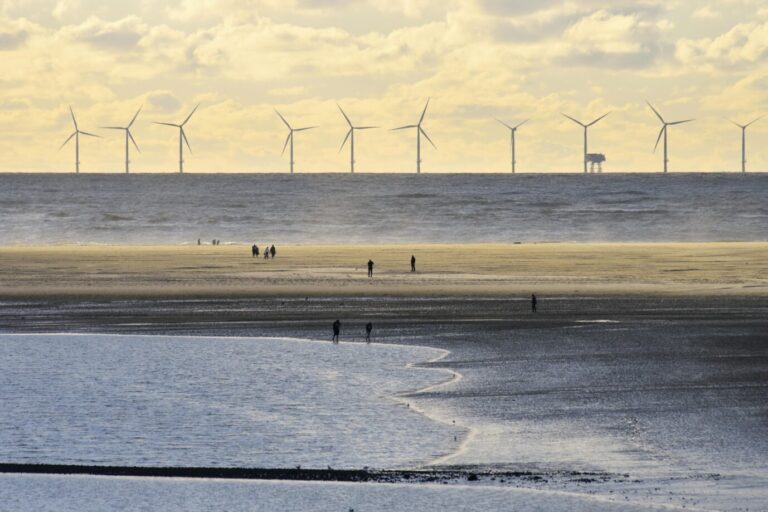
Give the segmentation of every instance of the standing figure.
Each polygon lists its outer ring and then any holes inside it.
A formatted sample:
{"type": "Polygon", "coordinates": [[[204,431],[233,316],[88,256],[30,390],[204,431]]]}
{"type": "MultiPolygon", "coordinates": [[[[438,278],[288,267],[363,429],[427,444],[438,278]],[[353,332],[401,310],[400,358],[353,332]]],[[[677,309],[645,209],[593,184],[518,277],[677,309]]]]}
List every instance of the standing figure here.
{"type": "Polygon", "coordinates": [[[532,294],[531,299],[531,305],[532,311],[534,314],[537,310],[537,298],[535,294],[532,294]]]}
{"type": "Polygon", "coordinates": [[[411,261],[411,272],[416,272],[416,260],[415,255],[412,255],[411,258],[410,263],[411,261]]]}
{"type": "Polygon", "coordinates": [[[368,276],[369,278],[373,277],[373,271],[374,263],[370,258],[367,264],[368,268],[368,276]]]}
{"type": "Polygon", "coordinates": [[[371,339],[370,339],[373,326],[371,322],[368,322],[365,327],[366,331],[366,342],[369,343],[370,343],[371,339]]]}
{"type": "Polygon", "coordinates": [[[276,254],[276,249],[274,245],[273,244],[269,250],[269,251],[271,254],[271,258],[274,259],[276,254]]]}
{"type": "Polygon", "coordinates": [[[252,248],[252,257],[254,257],[254,258],[259,256],[259,249],[257,245],[253,243],[252,248]]]}
{"type": "Polygon", "coordinates": [[[333,323],[333,335],[332,342],[338,345],[339,341],[340,327],[341,323],[338,319],[333,323]]]}

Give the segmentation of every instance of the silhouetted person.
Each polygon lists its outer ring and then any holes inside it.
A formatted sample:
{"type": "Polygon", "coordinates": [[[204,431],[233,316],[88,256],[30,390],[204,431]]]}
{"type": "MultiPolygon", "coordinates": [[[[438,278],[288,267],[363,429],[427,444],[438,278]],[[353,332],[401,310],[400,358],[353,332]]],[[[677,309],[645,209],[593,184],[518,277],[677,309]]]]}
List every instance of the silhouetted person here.
{"type": "Polygon", "coordinates": [[[531,299],[531,308],[534,313],[537,311],[537,298],[535,294],[532,294],[531,299]]]}
{"type": "Polygon", "coordinates": [[[368,322],[365,327],[366,331],[366,342],[370,343],[370,338],[373,327],[372,323],[370,322],[368,322]]]}
{"type": "Polygon", "coordinates": [[[374,263],[370,258],[367,264],[368,268],[368,277],[373,277],[373,271],[374,263]]]}
{"type": "Polygon", "coordinates": [[[333,324],[333,337],[332,339],[333,343],[338,343],[339,341],[340,328],[341,324],[340,320],[337,319],[333,324]]]}
{"type": "Polygon", "coordinates": [[[416,272],[416,260],[415,255],[412,255],[411,258],[410,263],[411,261],[411,272],[416,272]]]}
{"type": "Polygon", "coordinates": [[[269,250],[271,254],[271,258],[274,259],[276,254],[276,249],[274,245],[272,245],[269,250]]]}
{"type": "Polygon", "coordinates": [[[264,252],[264,259],[269,259],[270,254],[268,248],[265,247],[264,252]]]}
{"type": "Polygon", "coordinates": [[[198,238],[197,243],[198,246],[202,245],[201,244],[201,240],[202,239],[198,238]]]}
{"type": "Polygon", "coordinates": [[[257,245],[255,244],[253,245],[252,246],[252,257],[254,257],[254,258],[259,256],[259,249],[257,245]]]}

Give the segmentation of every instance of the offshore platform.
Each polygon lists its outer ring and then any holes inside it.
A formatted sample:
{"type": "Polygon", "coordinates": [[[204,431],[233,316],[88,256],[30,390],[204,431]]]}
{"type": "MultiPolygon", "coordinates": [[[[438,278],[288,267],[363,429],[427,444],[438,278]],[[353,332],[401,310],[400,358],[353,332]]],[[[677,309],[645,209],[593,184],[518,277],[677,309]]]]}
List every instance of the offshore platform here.
{"type": "Polygon", "coordinates": [[[586,156],[586,162],[589,164],[591,173],[595,173],[595,167],[598,173],[602,173],[602,163],[606,161],[605,155],[600,153],[588,153],[586,156]]]}

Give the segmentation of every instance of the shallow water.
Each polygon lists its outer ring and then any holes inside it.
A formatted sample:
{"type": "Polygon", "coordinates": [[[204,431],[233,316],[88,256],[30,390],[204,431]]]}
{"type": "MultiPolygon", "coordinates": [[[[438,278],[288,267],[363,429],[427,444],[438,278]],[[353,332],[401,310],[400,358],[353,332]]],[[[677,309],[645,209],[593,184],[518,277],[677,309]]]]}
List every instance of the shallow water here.
{"type": "Polygon", "coordinates": [[[6,510],[25,510],[66,512],[113,511],[184,511],[195,510],[345,512],[349,511],[428,512],[442,512],[448,510],[467,512],[480,512],[510,510],[522,512],[564,510],[580,512],[670,510],[643,502],[635,497],[631,502],[626,496],[617,496],[612,499],[557,492],[479,486],[390,484],[233,481],[176,479],[115,478],[76,476],[0,475],[0,497],[6,510]]]}
{"type": "Polygon", "coordinates": [[[315,342],[286,339],[72,335],[0,335],[0,460],[5,462],[169,466],[312,467],[358,468],[420,465],[452,449],[454,436],[461,431],[433,422],[391,398],[394,393],[422,388],[452,378],[450,371],[406,368],[409,362],[430,360],[445,354],[439,350],[417,347],[315,342]]]}
{"type": "Polygon", "coordinates": [[[95,243],[196,243],[197,239],[253,243],[322,243],[578,241],[679,241],[768,240],[768,174],[703,174],[503,175],[496,174],[376,175],[315,174],[311,175],[122,175],[0,174],[0,244],[95,243]]]}

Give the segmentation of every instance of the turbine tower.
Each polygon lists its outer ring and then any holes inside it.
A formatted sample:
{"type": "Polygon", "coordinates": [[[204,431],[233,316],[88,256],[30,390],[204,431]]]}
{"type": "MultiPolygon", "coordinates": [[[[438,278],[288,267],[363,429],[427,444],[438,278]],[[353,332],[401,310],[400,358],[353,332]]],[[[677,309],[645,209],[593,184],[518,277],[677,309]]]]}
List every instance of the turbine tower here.
{"type": "Polygon", "coordinates": [[[289,130],[289,133],[286,139],[281,155],[285,153],[286,148],[290,141],[290,174],[294,174],[294,132],[310,130],[318,127],[317,126],[313,126],[294,129],[280,113],[276,109],[275,111],[276,113],[289,130]]]}
{"type": "Polygon", "coordinates": [[[125,173],[128,174],[130,161],[129,156],[129,138],[135,147],[138,152],[141,152],[137,144],[130,131],[130,127],[131,128],[142,109],[142,107],[140,107],[126,127],[121,127],[113,126],[103,127],[104,129],[121,130],[125,131],[125,173]]]}
{"type": "Polygon", "coordinates": [[[73,111],[70,105],[69,108],[71,116],[74,126],[75,130],[65,141],[60,147],[59,150],[61,150],[74,136],[75,140],[75,166],[76,174],[79,174],[80,170],[80,162],[79,158],[80,152],[79,136],[82,134],[83,135],[92,137],[101,138],[100,136],[79,130],[79,128],[73,111]]]}
{"type": "Polygon", "coordinates": [[[349,126],[349,130],[344,139],[339,151],[341,152],[348,139],[350,142],[350,167],[351,173],[355,173],[355,130],[365,130],[379,128],[374,126],[364,126],[358,127],[354,126],[350,119],[341,107],[337,104],[340,111],[349,126]]]}
{"type": "Polygon", "coordinates": [[[765,116],[762,116],[744,125],[739,124],[733,121],[731,121],[733,124],[740,128],[742,133],[741,148],[741,155],[742,159],[741,172],[746,174],[746,132],[747,128],[758,121],[765,116]]]}
{"type": "Polygon", "coordinates": [[[666,122],[656,109],[647,100],[646,102],[663,125],[660,131],[654,148],[655,153],[663,134],[664,142],[664,174],[668,174],[668,138],[667,134],[669,126],[672,126],[687,123],[693,121],[693,119],[671,122],[666,122]]]}
{"type": "Polygon", "coordinates": [[[526,120],[513,127],[506,123],[496,118],[496,121],[506,127],[510,130],[511,144],[511,172],[514,174],[516,171],[516,133],[517,129],[529,121],[526,120]]]}
{"type": "Polygon", "coordinates": [[[421,173],[421,136],[423,135],[436,150],[437,148],[422,127],[425,116],[430,100],[428,99],[425,106],[418,123],[414,125],[409,125],[396,128],[393,131],[416,128],[417,136],[417,159],[416,164],[417,174],[421,173]]]}
{"type": "Polygon", "coordinates": [[[156,124],[174,127],[179,129],[179,173],[183,175],[183,165],[184,161],[183,156],[183,143],[185,143],[191,153],[192,151],[184,130],[184,127],[189,120],[199,107],[200,105],[198,104],[181,124],[176,124],[161,122],[153,122],[156,124]]]}
{"type": "Polygon", "coordinates": [[[588,168],[588,129],[610,114],[612,112],[609,112],[587,124],[585,124],[578,120],[566,114],[562,113],[563,116],[569,119],[575,123],[583,127],[584,133],[584,151],[583,170],[584,174],[588,173],[587,166],[588,168]]]}

